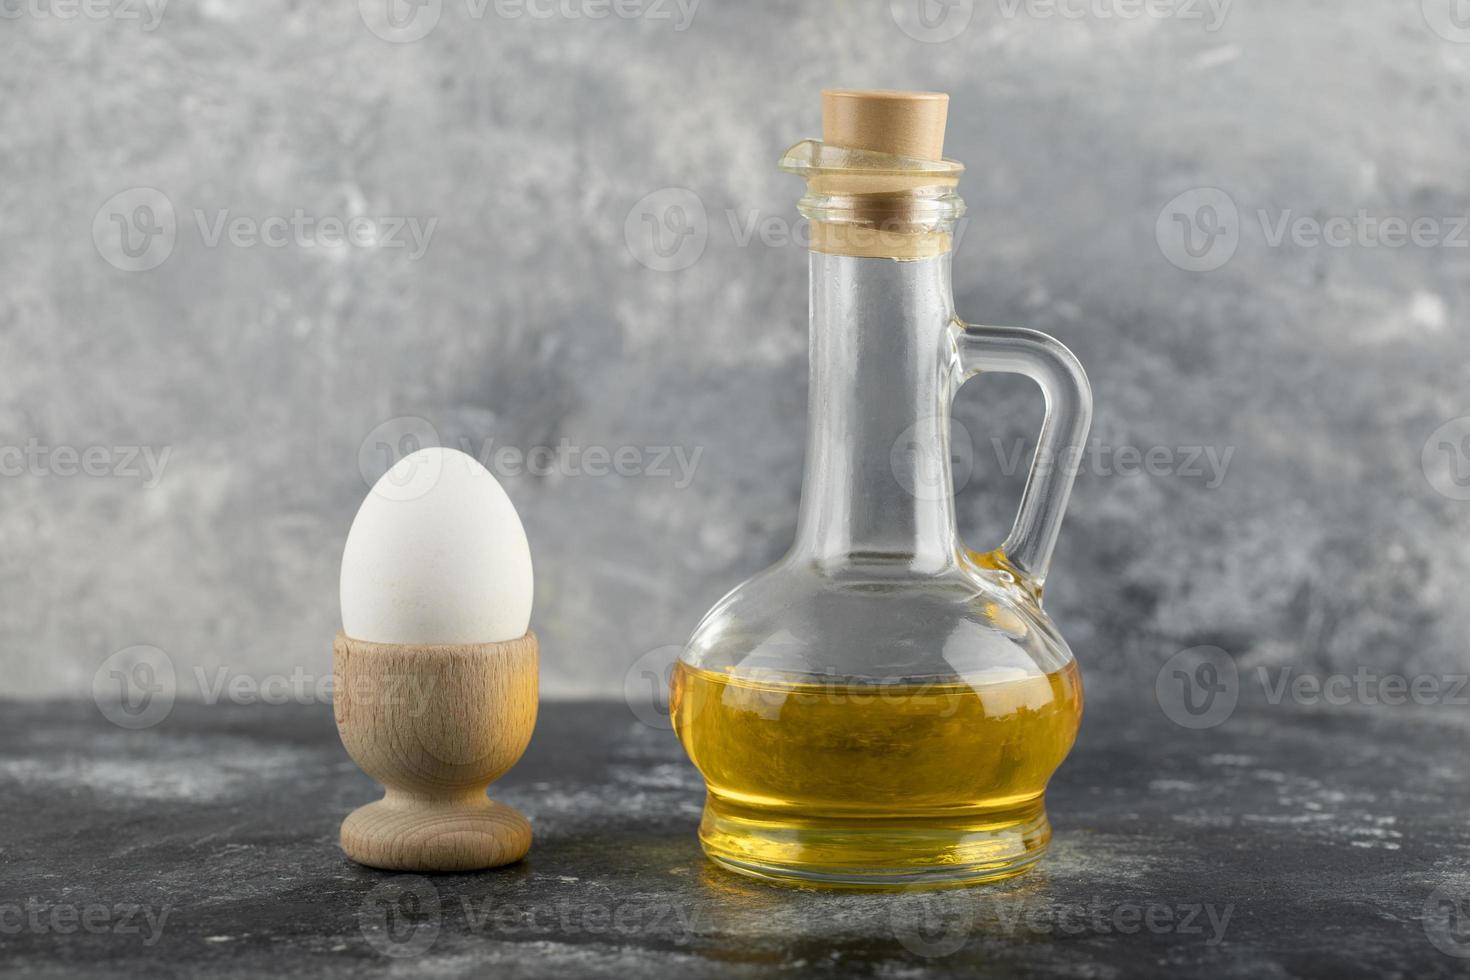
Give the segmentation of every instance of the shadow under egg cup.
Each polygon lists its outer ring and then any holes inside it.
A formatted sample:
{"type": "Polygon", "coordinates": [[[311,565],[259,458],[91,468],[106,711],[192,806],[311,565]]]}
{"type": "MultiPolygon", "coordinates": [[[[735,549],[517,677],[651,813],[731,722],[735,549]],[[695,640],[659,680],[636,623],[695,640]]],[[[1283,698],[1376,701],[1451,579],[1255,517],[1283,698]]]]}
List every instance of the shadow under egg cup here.
{"type": "Polygon", "coordinates": [[[487,798],[487,787],[516,764],[529,743],[537,716],[539,646],[533,631],[507,642],[458,645],[383,644],[356,640],[339,631],[334,642],[334,712],[341,740],[355,763],[387,789],[383,799],[354,810],[341,825],[341,846],[350,859],[374,868],[422,872],[475,871],[513,863],[524,857],[533,839],[529,821],[515,809],[487,798]]]}

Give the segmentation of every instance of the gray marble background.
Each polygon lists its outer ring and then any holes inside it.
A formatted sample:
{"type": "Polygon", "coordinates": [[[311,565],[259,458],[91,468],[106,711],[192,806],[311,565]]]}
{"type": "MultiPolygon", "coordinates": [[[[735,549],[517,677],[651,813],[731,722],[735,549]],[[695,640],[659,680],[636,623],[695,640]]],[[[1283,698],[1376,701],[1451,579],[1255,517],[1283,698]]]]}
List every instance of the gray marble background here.
{"type": "MultiPolygon", "coordinates": [[[[948,154],[967,163],[968,221],[956,255],[956,296],[967,319],[1042,327],[1065,340],[1089,366],[1097,397],[1095,440],[1061,543],[1048,602],[1094,685],[1145,684],[1176,650],[1214,643],[1247,664],[1417,672],[1467,669],[1470,382],[1470,186],[1470,11],[1450,0],[1155,0],[1145,9],[1129,0],[840,2],[446,0],[349,3],[11,0],[0,28],[0,688],[6,695],[84,694],[110,654],[140,643],[164,649],[184,680],[329,671],[339,558],[350,519],[389,447],[426,437],[468,448],[631,447],[633,475],[593,475],[570,462],[502,476],[532,539],[548,695],[616,694],[644,651],[681,641],[711,602],[790,544],[799,489],[805,402],[805,258],[788,237],[800,183],[774,169],[782,148],[819,130],[817,90],[826,85],[944,89],[953,95],[948,154]],[[1384,219],[1418,220],[1416,241],[1400,242],[1384,219]],[[353,244],[323,243],[354,218],[353,244]],[[1335,231],[1334,245],[1311,240],[1312,221],[1335,231]]],[[[975,465],[959,496],[965,532],[978,545],[997,542],[1010,522],[1022,478],[1006,460],[1040,423],[1039,397],[1025,381],[986,378],[961,397],[975,465]]]]}

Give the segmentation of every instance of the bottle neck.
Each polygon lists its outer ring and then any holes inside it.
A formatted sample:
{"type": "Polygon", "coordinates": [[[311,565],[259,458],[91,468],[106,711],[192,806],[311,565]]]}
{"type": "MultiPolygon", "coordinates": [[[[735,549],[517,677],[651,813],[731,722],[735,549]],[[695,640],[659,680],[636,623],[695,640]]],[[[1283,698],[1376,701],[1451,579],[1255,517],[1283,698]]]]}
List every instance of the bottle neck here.
{"type": "Polygon", "coordinates": [[[794,558],[824,565],[876,565],[930,573],[955,564],[957,548],[949,444],[950,405],[958,375],[949,252],[909,261],[810,252],[810,360],[809,421],[805,473],[794,558]]]}

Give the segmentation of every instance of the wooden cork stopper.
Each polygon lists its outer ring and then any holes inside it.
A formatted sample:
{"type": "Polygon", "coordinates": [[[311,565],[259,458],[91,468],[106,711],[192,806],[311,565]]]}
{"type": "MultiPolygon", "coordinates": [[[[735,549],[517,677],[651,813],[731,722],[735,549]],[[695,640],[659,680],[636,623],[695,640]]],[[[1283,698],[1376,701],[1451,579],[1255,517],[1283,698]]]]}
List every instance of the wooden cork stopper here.
{"type": "Polygon", "coordinates": [[[829,89],[822,92],[823,120],[823,142],[830,145],[879,152],[919,160],[942,161],[949,97],[944,93],[926,92],[829,89]]]}

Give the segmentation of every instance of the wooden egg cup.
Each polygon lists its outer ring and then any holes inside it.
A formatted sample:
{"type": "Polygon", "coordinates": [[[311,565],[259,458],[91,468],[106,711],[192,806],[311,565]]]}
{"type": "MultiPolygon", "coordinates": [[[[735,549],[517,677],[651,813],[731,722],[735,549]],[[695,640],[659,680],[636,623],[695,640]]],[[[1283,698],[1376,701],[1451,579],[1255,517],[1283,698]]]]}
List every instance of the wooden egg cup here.
{"type": "Polygon", "coordinates": [[[529,743],[537,715],[539,646],[533,631],[514,641],[465,645],[413,645],[364,642],[338,632],[334,644],[334,711],[340,738],[355,763],[387,789],[383,799],[354,810],[341,825],[341,846],[350,859],[375,868],[421,872],[446,872],[484,869],[516,862],[526,855],[533,837],[528,820],[515,809],[487,798],[487,787],[516,763],[529,743]]]}

